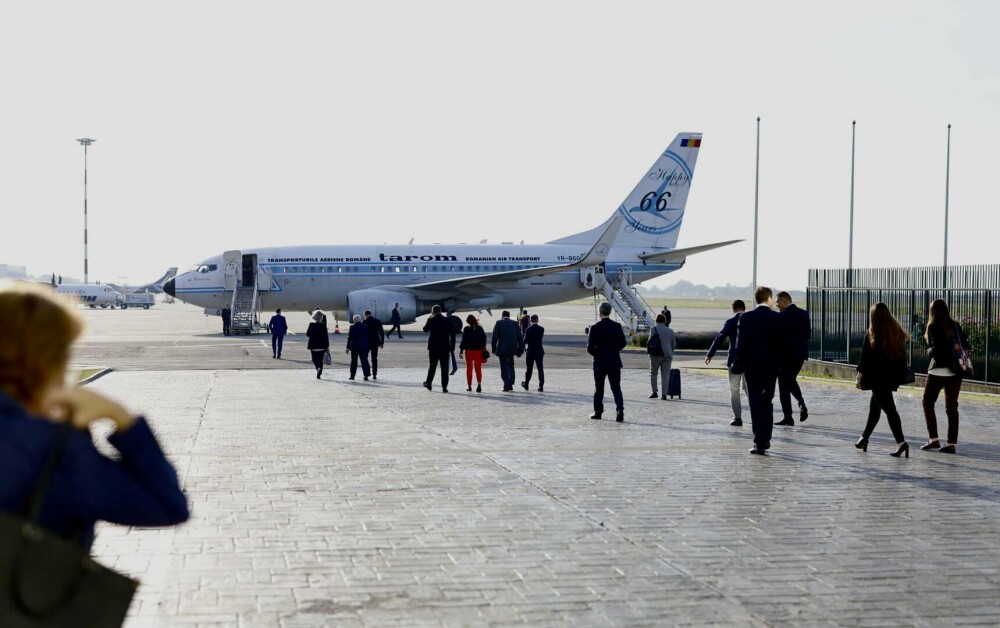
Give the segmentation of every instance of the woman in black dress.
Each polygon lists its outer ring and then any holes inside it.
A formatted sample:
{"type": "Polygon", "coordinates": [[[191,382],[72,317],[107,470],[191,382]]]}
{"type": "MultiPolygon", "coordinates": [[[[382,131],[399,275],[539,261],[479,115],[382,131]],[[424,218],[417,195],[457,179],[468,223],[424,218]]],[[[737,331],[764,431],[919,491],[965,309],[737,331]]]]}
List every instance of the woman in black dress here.
{"type": "Polygon", "coordinates": [[[898,457],[905,455],[908,459],[909,447],[904,438],[900,416],[896,408],[893,394],[902,382],[907,370],[906,349],[907,335],[885,304],[880,302],[870,308],[870,325],[865,337],[857,370],[857,388],[871,391],[871,396],[868,420],[863,433],[855,446],[866,452],[869,439],[881,416],[883,410],[898,446],[891,456],[898,457]]]}

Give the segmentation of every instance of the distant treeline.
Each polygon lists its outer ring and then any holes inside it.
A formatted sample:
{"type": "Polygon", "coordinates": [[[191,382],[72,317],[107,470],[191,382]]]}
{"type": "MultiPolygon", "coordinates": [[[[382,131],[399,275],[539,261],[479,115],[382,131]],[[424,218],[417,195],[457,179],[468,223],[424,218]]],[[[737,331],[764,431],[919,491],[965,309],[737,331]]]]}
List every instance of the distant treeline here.
{"type": "MultiPolygon", "coordinates": [[[[670,286],[663,288],[639,285],[638,289],[643,296],[654,297],[675,297],[725,299],[735,299],[740,298],[746,300],[752,297],[753,289],[751,284],[736,286],[731,284],[713,287],[701,284],[695,284],[689,281],[682,280],[670,286]]],[[[797,290],[788,290],[794,301],[805,301],[806,291],[797,290]]],[[[779,286],[771,286],[776,292],[783,289],[779,286]]]]}

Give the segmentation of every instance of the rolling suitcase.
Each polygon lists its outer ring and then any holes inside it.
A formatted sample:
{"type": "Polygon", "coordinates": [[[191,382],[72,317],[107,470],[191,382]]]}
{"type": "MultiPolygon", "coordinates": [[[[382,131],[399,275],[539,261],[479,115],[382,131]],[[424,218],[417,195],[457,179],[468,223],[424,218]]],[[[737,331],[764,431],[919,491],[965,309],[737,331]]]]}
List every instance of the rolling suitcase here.
{"type": "Polygon", "coordinates": [[[677,369],[671,369],[669,374],[667,395],[672,399],[676,396],[679,400],[681,397],[681,372],[677,369]]]}

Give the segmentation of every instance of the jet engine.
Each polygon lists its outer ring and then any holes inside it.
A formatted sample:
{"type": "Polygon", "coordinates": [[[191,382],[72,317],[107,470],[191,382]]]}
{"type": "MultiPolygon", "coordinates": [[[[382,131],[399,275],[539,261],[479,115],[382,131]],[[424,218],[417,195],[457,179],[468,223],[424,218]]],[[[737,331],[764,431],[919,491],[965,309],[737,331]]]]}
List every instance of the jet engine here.
{"type": "Polygon", "coordinates": [[[355,315],[363,315],[365,310],[370,310],[374,316],[386,323],[390,322],[393,306],[398,302],[401,323],[405,324],[414,322],[418,314],[416,297],[409,293],[384,289],[375,288],[353,291],[348,294],[348,302],[349,308],[348,315],[349,321],[355,315]]]}

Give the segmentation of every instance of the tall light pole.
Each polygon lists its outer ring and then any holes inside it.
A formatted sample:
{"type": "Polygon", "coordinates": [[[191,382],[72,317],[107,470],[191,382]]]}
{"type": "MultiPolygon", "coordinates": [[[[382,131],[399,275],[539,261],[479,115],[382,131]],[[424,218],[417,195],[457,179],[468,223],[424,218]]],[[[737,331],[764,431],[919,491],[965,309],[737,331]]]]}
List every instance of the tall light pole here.
{"type": "Polygon", "coordinates": [[[754,222],[753,270],[752,285],[752,289],[756,291],[757,285],[758,245],[759,203],[759,169],[760,129],[760,122],[761,118],[758,115],[757,120],[756,143],[755,191],[754,222]]]}
{"type": "Polygon", "coordinates": [[[855,154],[856,120],[852,122],[852,138],[851,161],[850,205],[850,217],[848,275],[848,287],[853,287],[853,240],[854,218],[855,173],[855,154]]]}
{"type": "Polygon", "coordinates": [[[855,172],[855,154],[856,120],[852,120],[851,176],[850,193],[849,253],[849,259],[847,277],[848,314],[847,319],[846,353],[847,357],[846,363],[850,364],[851,338],[853,331],[853,289],[853,240],[854,218],[855,172]]]}
{"type": "Polygon", "coordinates": [[[950,122],[947,126],[946,172],[945,208],[944,243],[943,269],[942,276],[942,290],[947,289],[948,263],[948,238],[949,216],[949,195],[950,173],[950,142],[951,126],[950,122]]]}
{"type": "Polygon", "coordinates": [[[88,283],[89,277],[88,239],[88,229],[87,184],[87,163],[88,147],[98,140],[90,138],[76,139],[84,148],[84,245],[84,284],[88,283]]]}

